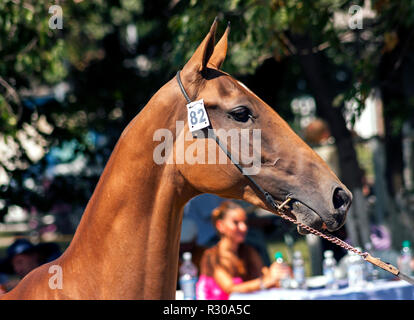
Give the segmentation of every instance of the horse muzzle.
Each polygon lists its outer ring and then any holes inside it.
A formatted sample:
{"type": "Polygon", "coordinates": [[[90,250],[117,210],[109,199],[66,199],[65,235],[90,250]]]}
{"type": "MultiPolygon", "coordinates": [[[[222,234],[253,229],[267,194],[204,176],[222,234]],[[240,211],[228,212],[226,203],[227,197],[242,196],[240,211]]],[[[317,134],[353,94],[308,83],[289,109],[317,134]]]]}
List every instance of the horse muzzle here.
{"type": "MultiPolygon", "coordinates": [[[[294,195],[291,196],[292,200],[289,205],[292,213],[296,217],[297,221],[319,231],[327,230],[331,232],[337,230],[343,226],[345,222],[347,213],[352,202],[352,194],[348,191],[338,187],[334,189],[331,199],[332,203],[328,206],[324,206],[320,203],[311,203],[305,200],[302,200],[294,195]]],[[[298,232],[301,234],[308,234],[309,232],[298,226],[298,232]]]]}

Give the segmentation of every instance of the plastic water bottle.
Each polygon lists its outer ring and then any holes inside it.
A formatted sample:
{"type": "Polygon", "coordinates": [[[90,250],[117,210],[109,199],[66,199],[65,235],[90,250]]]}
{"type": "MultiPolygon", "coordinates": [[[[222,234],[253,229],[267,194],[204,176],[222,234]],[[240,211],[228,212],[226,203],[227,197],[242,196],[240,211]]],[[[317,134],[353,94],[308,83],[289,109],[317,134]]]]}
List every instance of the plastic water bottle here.
{"type": "Polygon", "coordinates": [[[179,270],[180,274],[179,283],[180,283],[180,287],[183,292],[184,300],[196,300],[196,285],[198,277],[197,278],[198,272],[197,268],[192,262],[192,254],[189,252],[183,252],[183,262],[179,270]]]}
{"type": "Polygon", "coordinates": [[[293,269],[293,274],[295,282],[295,284],[298,288],[305,289],[306,287],[306,283],[305,270],[304,261],[302,257],[302,255],[300,251],[295,251],[293,255],[293,263],[292,261],[293,269]]]}
{"type": "MultiPolygon", "coordinates": [[[[280,280],[280,286],[285,289],[289,288],[291,283],[291,280],[289,276],[286,276],[281,279],[280,280]]],[[[275,256],[276,263],[281,264],[285,264],[283,257],[283,255],[281,252],[277,252],[276,251],[275,256]]]]}
{"type": "MultiPolygon", "coordinates": [[[[365,285],[365,263],[363,259],[357,254],[353,252],[349,251],[348,250],[349,260],[347,270],[348,282],[348,286],[352,288],[359,288],[365,285]]],[[[360,247],[355,249],[361,251],[360,247]]]]}
{"type": "MultiPolygon", "coordinates": [[[[365,266],[365,270],[366,274],[365,277],[366,281],[370,282],[378,280],[379,276],[379,271],[375,268],[373,264],[369,263],[366,263],[365,266]]],[[[368,252],[372,251],[372,247],[371,243],[366,243],[365,246],[366,251],[368,252]]]]}
{"type": "Polygon", "coordinates": [[[409,276],[413,275],[412,274],[411,262],[412,258],[412,252],[411,248],[410,241],[407,240],[402,242],[402,249],[400,254],[399,265],[399,270],[403,273],[409,276]]]}
{"type": "Polygon", "coordinates": [[[338,288],[338,284],[336,280],[335,274],[336,264],[337,264],[332,250],[327,250],[324,252],[323,269],[323,274],[326,280],[326,288],[331,289],[336,289],[338,288]]]}

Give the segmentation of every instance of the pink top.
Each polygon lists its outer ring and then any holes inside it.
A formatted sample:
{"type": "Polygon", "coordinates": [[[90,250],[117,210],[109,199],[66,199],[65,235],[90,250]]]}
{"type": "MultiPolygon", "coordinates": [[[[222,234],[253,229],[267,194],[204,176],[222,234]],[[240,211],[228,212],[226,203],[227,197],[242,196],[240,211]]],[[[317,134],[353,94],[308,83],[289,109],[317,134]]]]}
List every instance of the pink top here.
{"type": "MultiPolygon", "coordinates": [[[[229,300],[229,295],[224,291],[221,288],[216,282],[213,277],[211,277],[204,275],[200,275],[198,281],[196,285],[196,295],[198,300],[229,300]]],[[[233,284],[238,284],[243,282],[242,278],[236,276],[233,280],[233,284]]]]}

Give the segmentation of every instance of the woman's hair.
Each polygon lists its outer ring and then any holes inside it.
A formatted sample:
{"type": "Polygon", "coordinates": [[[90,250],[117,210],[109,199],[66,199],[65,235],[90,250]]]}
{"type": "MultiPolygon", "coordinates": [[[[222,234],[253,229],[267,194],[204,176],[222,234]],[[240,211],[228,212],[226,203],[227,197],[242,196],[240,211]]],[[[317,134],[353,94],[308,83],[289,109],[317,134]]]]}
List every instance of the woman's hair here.
{"type": "MultiPolygon", "coordinates": [[[[252,279],[260,275],[260,269],[259,271],[255,269],[255,265],[251,247],[241,243],[237,254],[239,258],[235,258],[234,256],[222,255],[216,245],[206,250],[201,261],[200,272],[208,276],[213,276],[215,268],[219,266],[225,269],[233,276],[238,276],[242,277],[244,281],[252,279]]],[[[221,205],[212,211],[212,221],[214,226],[216,226],[217,221],[225,218],[227,213],[228,212],[234,209],[244,209],[235,202],[230,200],[226,200],[220,204],[221,205]]]]}
{"type": "Polygon", "coordinates": [[[212,221],[214,226],[216,226],[216,222],[219,220],[224,219],[224,218],[226,214],[229,210],[241,208],[242,210],[242,207],[233,201],[229,200],[226,200],[221,203],[219,207],[215,208],[212,212],[212,221]]]}
{"type": "Polygon", "coordinates": [[[317,145],[321,143],[326,137],[324,136],[330,136],[330,132],[328,124],[324,121],[320,119],[317,119],[313,121],[306,127],[304,134],[304,140],[308,143],[312,145],[317,145]]]}

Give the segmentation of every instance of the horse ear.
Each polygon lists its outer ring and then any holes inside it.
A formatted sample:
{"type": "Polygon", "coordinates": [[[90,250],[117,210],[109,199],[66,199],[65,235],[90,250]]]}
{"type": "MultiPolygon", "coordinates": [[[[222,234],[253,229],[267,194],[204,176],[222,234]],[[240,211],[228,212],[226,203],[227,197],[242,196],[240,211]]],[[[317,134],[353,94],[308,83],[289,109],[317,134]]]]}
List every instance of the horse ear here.
{"type": "Polygon", "coordinates": [[[208,61],[213,53],[214,49],[215,41],[215,36],[217,25],[218,18],[216,17],[211,27],[209,32],[196,50],[193,55],[183,68],[183,72],[189,70],[196,72],[201,72],[206,69],[208,61]]]}
{"type": "Polygon", "coordinates": [[[221,69],[220,68],[224,61],[227,53],[228,41],[228,35],[230,31],[230,22],[228,22],[228,25],[223,35],[215,47],[213,53],[210,58],[208,62],[209,65],[211,65],[217,69],[221,69]]]}

